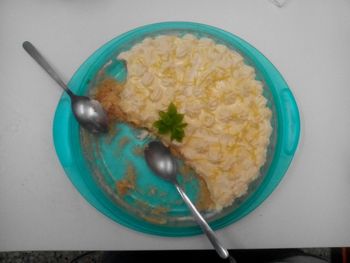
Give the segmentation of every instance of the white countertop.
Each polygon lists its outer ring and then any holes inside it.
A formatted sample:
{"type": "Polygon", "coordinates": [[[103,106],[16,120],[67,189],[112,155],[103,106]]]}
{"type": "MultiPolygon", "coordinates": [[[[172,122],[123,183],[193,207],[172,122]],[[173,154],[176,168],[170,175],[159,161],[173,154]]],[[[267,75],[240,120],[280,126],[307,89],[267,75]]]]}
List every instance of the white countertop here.
{"type": "Polygon", "coordinates": [[[87,203],[67,178],[56,156],[52,139],[52,124],[55,108],[62,91],[24,51],[21,46],[24,40],[32,41],[55,66],[67,81],[79,66],[93,51],[112,38],[135,27],[155,22],[174,20],[201,22],[222,28],[244,38],[269,58],[284,76],[296,98],[300,109],[302,126],[302,135],[294,161],[279,186],[263,204],[242,220],[218,232],[219,237],[228,248],[267,248],[290,247],[350,246],[350,66],[350,2],[346,0],[288,0],[284,8],[278,8],[266,0],[225,0],[221,1],[187,0],[166,1],[162,0],[136,1],[61,0],[43,1],[2,0],[0,4],[0,156],[0,250],[87,250],[200,249],[211,248],[204,235],[191,238],[166,238],[147,235],[124,228],[104,216],[87,203]]]}

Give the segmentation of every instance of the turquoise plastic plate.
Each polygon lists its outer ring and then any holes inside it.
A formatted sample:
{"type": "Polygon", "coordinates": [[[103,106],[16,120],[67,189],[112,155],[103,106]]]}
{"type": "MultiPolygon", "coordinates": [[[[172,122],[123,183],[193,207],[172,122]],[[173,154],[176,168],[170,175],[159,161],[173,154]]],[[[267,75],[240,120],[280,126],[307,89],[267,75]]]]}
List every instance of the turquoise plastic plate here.
{"type": "MultiPolygon", "coordinates": [[[[66,173],[74,185],[87,201],[98,210],[116,222],[132,229],[146,233],[165,236],[189,236],[201,233],[172,185],[156,177],[147,166],[142,154],[142,147],[148,142],[138,138],[139,131],[124,124],[116,124],[113,131],[109,135],[92,136],[79,127],[71,112],[69,97],[64,93],[58,104],[54,119],[53,130],[54,144],[60,161],[66,173]],[[116,185],[130,187],[123,193],[116,185]]],[[[102,71],[110,77],[120,80],[126,77],[124,68],[115,61],[115,57],[121,52],[127,50],[145,38],[165,34],[183,35],[189,33],[202,37],[208,37],[237,51],[244,57],[245,62],[256,69],[257,78],[264,83],[264,94],[273,113],[272,120],[273,132],[268,150],[267,162],[261,169],[259,179],[251,184],[247,194],[219,213],[209,213],[205,215],[214,229],[222,228],[242,218],[262,203],[274,190],[286,172],[297,147],[300,131],[299,113],[294,97],[281,75],[268,59],[248,43],[233,34],[211,26],[186,22],[165,22],[141,27],[120,35],[104,45],[86,60],[74,75],[68,85],[76,94],[90,94],[102,71]]],[[[194,202],[201,200],[201,181],[189,170],[180,177],[186,191],[194,202]]]]}

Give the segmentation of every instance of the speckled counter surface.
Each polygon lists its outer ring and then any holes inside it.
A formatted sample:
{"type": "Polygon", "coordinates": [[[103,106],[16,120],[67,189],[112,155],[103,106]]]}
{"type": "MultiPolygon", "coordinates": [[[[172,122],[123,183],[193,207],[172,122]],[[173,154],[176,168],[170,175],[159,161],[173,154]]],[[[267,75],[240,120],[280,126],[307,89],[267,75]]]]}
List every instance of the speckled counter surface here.
{"type": "Polygon", "coordinates": [[[103,252],[97,252],[75,251],[61,251],[53,252],[55,251],[49,252],[50,251],[44,252],[37,252],[30,251],[26,252],[6,252],[0,253],[0,263],[20,263],[24,262],[29,263],[68,263],[75,262],[83,263],[88,262],[94,263],[101,262],[103,256],[103,252]]]}

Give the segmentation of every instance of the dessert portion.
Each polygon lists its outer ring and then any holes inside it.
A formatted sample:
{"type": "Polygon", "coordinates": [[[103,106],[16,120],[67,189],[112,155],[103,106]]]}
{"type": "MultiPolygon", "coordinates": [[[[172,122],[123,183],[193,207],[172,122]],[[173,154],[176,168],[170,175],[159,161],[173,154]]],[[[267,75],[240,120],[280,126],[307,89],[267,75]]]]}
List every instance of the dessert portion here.
{"type": "Polygon", "coordinates": [[[208,38],[197,38],[190,33],[181,37],[173,35],[161,35],[154,38],[147,38],[135,45],[128,51],[119,54],[118,59],[123,59],[127,62],[128,76],[124,85],[110,79],[104,80],[97,89],[96,99],[100,101],[110,117],[123,120],[140,128],[144,128],[157,136],[184,160],[186,164],[195,170],[198,175],[204,179],[210,194],[211,200],[209,210],[219,210],[230,205],[237,198],[246,193],[250,183],[258,177],[260,169],[266,161],[266,155],[272,128],[270,122],[272,114],[262,93],[264,85],[255,79],[255,70],[244,62],[243,57],[235,51],[208,38]]]}

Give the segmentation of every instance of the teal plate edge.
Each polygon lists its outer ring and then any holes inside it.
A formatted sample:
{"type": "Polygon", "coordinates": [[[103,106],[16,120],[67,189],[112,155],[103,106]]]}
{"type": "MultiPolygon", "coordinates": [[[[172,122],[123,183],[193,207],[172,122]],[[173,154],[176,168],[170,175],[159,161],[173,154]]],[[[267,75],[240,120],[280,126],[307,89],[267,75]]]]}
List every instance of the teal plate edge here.
{"type": "MultiPolygon", "coordinates": [[[[136,33],[144,33],[156,31],[177,29],[182,30],[198,30],[207,32],[233,44],[238,50],[251,59],[257,68],[264,76],[266,83],[272,94],[277,112],[278,133],[274,156],[264,180],[256,191],[240,206],[231,213],[210,223],[211,227],[216,230],[227,226],[239,220],[251,212],[263,202],[275,189],[285,174],[293,158],[299,141],[300,131],[300,117],[296,101],[287,84],[279,72],[265,56],[244,40],[230,33],[218,28],[203,24],[191,22],[162,22],[143,26],[127,32],[113,39],[105,44],[90,56],[77,70],[68,84],[71,89],[79,94],[79,89],[86,78],[86,73],[104,52],[110,52],[111,47],[124,38],[130,37],[136,33]]],[[[149,223],[131,216],[115,208],[114,204],[109,200],[97,186],[93,187],[90,181],[80,175],[88,169],[81,152],[77,151],[79,145],[79,126],[71,112],[69,96],[63,94],[58,104],[53,121],[53,139],[57,155],[68,177],[83,197],[94,207],[102,213],[116,222],[131,229],[145,233],[162,236],[177,237],[198,235],[202,233],[199,227],[171,228],[149,223]]]]}

